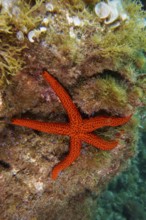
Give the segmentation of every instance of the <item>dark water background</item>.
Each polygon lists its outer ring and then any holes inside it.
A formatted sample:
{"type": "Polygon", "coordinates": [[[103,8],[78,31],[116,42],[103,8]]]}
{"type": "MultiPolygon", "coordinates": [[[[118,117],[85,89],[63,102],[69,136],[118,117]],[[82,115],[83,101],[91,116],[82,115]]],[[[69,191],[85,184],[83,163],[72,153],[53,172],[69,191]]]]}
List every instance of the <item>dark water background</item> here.
{"type": "Polygon", "coordinates": [[[143,5],[143,9],[146,10],[146,0],[141,0],[141,1],[143,5]]]}

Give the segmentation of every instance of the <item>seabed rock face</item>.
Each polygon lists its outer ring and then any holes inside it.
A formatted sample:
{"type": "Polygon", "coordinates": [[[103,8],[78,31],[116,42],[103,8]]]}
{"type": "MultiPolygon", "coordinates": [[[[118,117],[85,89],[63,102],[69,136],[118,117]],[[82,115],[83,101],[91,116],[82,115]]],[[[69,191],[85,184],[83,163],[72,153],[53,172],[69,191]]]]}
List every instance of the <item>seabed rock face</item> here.
{"type": "Polygon", "coordinates": [[[146,17],[139,4],[130,0],[122,1],[116,0],[105,2],[110,8],[109,15],[104,19],[100,16],[103,12],[100,1],[85,1],[67,0],[43,1],[39,0],[33,1],[20,1],[16,0],[6,1],[0,0],[1,11],[0,16],[1,21],[0,36],[0,60],[1,64],[0,69],[0,201],[1,219],[6,220],[63,220],[68,219],[85,220],[94,219],[96,204],[96,198],[114,176],[126,168],[129,160],[135,155],[138,136],[139,112],[144,115],[143,105],[144,107],[146,88],[146,79],[145,75],[146,63],[145,55],[146,49],[146,32],[144,18],[146,17]],[[79,109],[83,118],[89,118],[96,115],[105,115],[117,117],[123,117],[132,114],[132,119],[125,125],[113,128],[109,127],[103,128],[94,132],[106,140],[113,140],[118,139],[119,143],[115,149],[107,152],[96,149],[92,146],[82,143],[81,155],[74,163],[61,173],[55,181],[51,179],[50,175],[53,167],[68,154],[70,139],[66,136],[47,134],[22,127],[14,126],[9,123],[12,118],[27,118],[38,120],[55,122],[67,122],[67,115],[60,101],[50,86],[45,83],[41,75],[43,68],[47,69],[66,89],[79,109]],[[116,5],[118,14],[113,22],[108,23],[112,16],[112,5],[116,5]]]}
{"type": "Polygon", "coordinates": [[[52,180],[49,176],[53,166],[62,158],[64,154],[68,152],[69,140],[59,138],[53,135],[39,134],[28,129],[18,128],[12,128],[12,127],[3,131],[0,139],[1,145],[1,149],[0,153],[1,157],[0,195],[1,211],[3,219],[55,219],[66,219],[66,216],[71,219],[75,218],[80,219],[82,215],[88,216],[83,219],[89,219],[91,210],[94,200],[97,195],[111,179],[114,176],[121,170],[125,163],[122,159],[126,160],[132,156],[133,152],[131,145],[127,142],[131,141],[128,134],[124,135],[123,139],[121,144],[109,153],[99,152],[91,146],[83,146],[81,155],[70,167],[60,174],[56,181],[52,180]]]}

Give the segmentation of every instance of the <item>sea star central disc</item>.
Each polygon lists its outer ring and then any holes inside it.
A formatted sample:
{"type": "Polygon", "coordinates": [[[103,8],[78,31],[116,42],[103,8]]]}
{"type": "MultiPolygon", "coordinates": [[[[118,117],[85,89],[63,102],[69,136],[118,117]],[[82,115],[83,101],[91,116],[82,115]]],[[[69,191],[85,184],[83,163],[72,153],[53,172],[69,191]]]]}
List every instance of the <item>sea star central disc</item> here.
{"type": "Polygon", "coordinates": [[[42,74],[44,78],[50,85],[53,89],[60,100],[65,109],[68,114],[69,119],[69,123],[44,122],[27,119],[13,119],[12,124],[16,125],[23,126],[44,132],[52,134],[68,135],[70,138],[70,148],[69,153],[64,160],[60,162],[53,168],[51,177],[55,180],[60,172],[66,168],[74,162],[80,154],[81,147],[82,141],[86,142],[91,145],[102,150],[110,150],[116,147],[118,143],[117,141],[107,141],[92,133],[95,129],[101,128],[105,126],[113,126],[111,127],[122,125],[130,120],[131,116],[119,118],[117,117],[109,117],[103,116],[95,117],[87,119],[82,119],[82,117],[76,106],[67,92],[55,78],[45,70],[42,74]]]}

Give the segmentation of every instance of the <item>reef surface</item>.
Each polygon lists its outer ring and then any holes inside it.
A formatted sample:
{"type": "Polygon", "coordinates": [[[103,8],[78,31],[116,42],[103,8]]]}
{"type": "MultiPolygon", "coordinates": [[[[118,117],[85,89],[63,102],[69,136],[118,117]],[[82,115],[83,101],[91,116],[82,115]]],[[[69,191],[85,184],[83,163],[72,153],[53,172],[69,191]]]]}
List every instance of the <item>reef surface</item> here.
{"type": "Polygon", "coordinates": [[[88,220],[94,218],[95,199],[115,175],[119,173],[127,167],[129,159],[136,154],[139,135],[139,127],[145,127],[145,118],[146,71],[146,26],[145,22],[146,14],[142,9],[140,2],[128,0],[124,1],[116,0],[103,2],[99,0],[71,0],[37,1],[0,0],[0,20],[1,18],[0,31],[0,120],[0,200],[1,219],[8,220],[24,219],[29,220],[48,220],[81,219],[88,220]],[[44,133],[10,124],[11,118],[27,118],[38,120],[55,122],[67,122],[67,115],[61,103],[50,86],[45,83],[41,75],[43,68],[48,70],[67,90],[84,118],[89,118],[96,115],[104,115],[116,117],[125,117],[132,113],[132,118],[127,124],[117,127],[106,127],[94,132],[106,140],[119,140],[118,146],[110,151],[102,151],[82,142],[82,152],[78,159],[64,171],[60,174],[56,181],[51,179],[50,174],[54,166],[66,156],[69,150],[69,137],[44,133]],[[107,8],[108,14],[103,10],[103,6],[107,8]]]}

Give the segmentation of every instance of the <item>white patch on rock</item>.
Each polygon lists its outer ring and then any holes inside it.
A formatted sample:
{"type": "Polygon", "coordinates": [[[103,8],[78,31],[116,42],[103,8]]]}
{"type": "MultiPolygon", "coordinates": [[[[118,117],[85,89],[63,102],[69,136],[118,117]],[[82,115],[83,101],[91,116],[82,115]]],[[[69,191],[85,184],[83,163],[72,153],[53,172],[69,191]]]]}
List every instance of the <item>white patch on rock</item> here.
{"type": "Polygon", "coordinates": [[[45,27],[40,27],[39,29],[35,29],[29,32],[28,34],[28,38],[30,42],[34,43],[34,38],[38,38],[39,37],[41,33],[45,33],[47,30],[47,28],[45,27]]]}
{"type": "Polygon", "coordinates": [[[121,22],[129,19],[129,17],[125,11],[123,6],[122,4],[122,0],[107,0],[107,3],[103,2],[97,3],[95,6],[95,12],[98,17],[102,20],[103,20],[105,25],[109,25],[109,27],[113,28],[113,29],[119,26],[120,26],[121,22]]]}
{"type": "Polygon", "coordinates": [[[24,39],[24,35],[22,31],[18,31],[16,34],[16,36],[19,41],[23,41],[24,39]]]}
{"type": "Polygon", "coordinates": [[[54,9],[54,7],[52,3],[47,3],[45,6],[47,11],[52,12],[54,9]]]}

